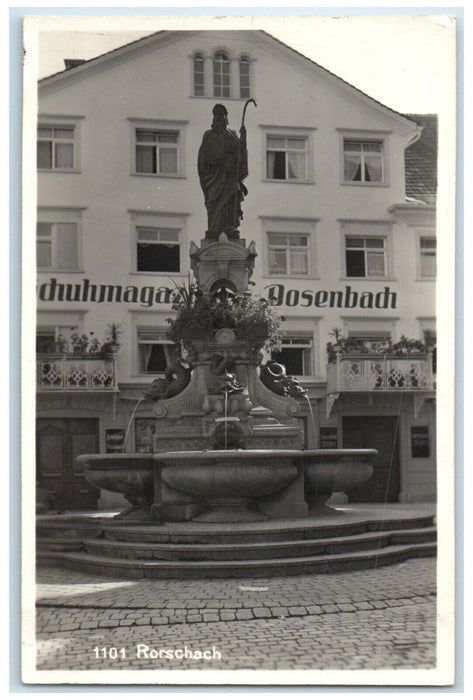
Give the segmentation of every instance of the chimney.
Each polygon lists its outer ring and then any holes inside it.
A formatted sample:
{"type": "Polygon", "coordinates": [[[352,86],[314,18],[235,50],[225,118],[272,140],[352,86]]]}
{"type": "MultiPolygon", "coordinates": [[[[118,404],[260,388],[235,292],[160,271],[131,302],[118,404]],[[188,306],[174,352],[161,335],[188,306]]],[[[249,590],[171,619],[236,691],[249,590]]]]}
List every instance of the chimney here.
{"type": "Polygon", "coordinates": [[[65,67],[66,70],[69,70],[81,65],[85,63],[85,59],[64,59],[65,67]]]}

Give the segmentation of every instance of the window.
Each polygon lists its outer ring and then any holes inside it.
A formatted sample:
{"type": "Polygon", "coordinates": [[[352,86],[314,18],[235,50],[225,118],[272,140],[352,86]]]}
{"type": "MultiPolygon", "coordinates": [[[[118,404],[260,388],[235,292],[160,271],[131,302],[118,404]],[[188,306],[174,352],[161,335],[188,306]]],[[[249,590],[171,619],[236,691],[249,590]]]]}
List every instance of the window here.
{"type": "Polygon", "coordinates": [[[55,126],[39,125],[37,132],[37,165],[38,169],[52,170],[72,170],[75,166],[75,155],[74,150],[75,126],[55,126]]]}
{"type": "Polygon", "coordinates": [[[412,458],[426,458],[430,457],[429,438],[429,431],[428,426],[411,426],[411,454],[412,458]]]}
{"type": "Polygon", "coordinates": [[[319,432],[319,441],[320,449],[338,449],[338,427],[320,427],[319,432]]]}
{"type": "Polygon", "coordinates": [[[347,277],[382,277],[386,276],[386,245],[384,237],[365,237],[345,236],[346,273],[347,277]]]}
{"type": "Polygon", "coordinates": [[[291,180],[295,181],[308,179],[307,166],[307,138],[299,136],[289,137],[268,135],[266,146],[266,178],[273,180],[291,180]]]}
{"type": "Polygon", "coordinates": [[[162,130],[142,129],[136,128],[136,172],[141,173],[165,175],[174,175],[178,174],[179,153],[179,132],[162,130]]]}
{"type": "Polygon", "coordinates": [[[419,240],[420,248],[420,276],[423,278],[432,278],[436,276],[436,238],[434,237],[420,236],[419,240]]]}
{"type": "Polygon", "coordinates": [[[38,329],[36,336],[36,354],[50,354],[56,352],[56,334],[54,329],[49,330],[47,329],[38,329]]]}
{"type": "Polygon", "coordinates": [[[248,99],[251,95],[250,57],[246,54],[242,56],[232,56],[228,50],[221,48],[210,56],[206,56],[204,51],[198,49],[191,55],[192,65],[192,93],[194,97],[212,97],[219,98],[248,99]]]}
{"type": "Polygon", "coordinates": [[[151,272],[180,272],[180,251],[179,230],[166,228],[143,227],[137,227],[137,270],[151,272]]]}
{"type": "Polygon", "coordinates": [[[240,91],[240,97],[245,99],[250,97],[250,65],[248,57],[245,56],[240,58],[239,65],[240,91]]]}
{"type": "Polygon", "coordinates": [[[306,336],[285,337],[281,344],[282,346],[280,351],[271,353],[271,358],[277,362],[285,366],[288,375],[313,375],[312,348],[313,344],[312,337],[306,336]]]}
{"type": "Polygon", "coordinates": [[[204,96],[205,85],[204,72],[204,57],[202,53],[196,53],[194,57],[193,64],[194,95],[195,96],[204,96]]]}
{"type": "Polygon", "coordinates": [[[37,222],[37,265],[38,269],[72,270],[78,270],[78,240],[77,223],[69,222],[59,222],[55,223],[37,222]]]}
{"type": "Polygon", "coordinates": [[[36,337],[36,354],[53,354],[63,352],[72,351],[70,344],[71,335],[79,332],[79,326],[65,326],[59,325],[57,326],[45,326],[37,328],[36,337]]]}
{"type": "Polygon", "coordinates": [[[383,168],[383,145],[381,141],[364,141],[348,139],[344,139],[343,143],[344,153],[344,182],[382,182],[384,177],[383,168]]]}
{"type": "Polygon", "coordinates": [[[431,328],[422,328],[423,341],[426,346],[428,352],[431,353],[432,366],[432,370],[433,374],[437,374],[437,335],[436,330],[431,328]]]}
{"type": "Polygon", "coordinates": [[[214,54],[213,63],[213,73],[214,97],[230,97],[230,64],[229,57],[224,51],[219,51],[214,54]]]}
{"type": "Polygon", "coordinates": [[[138,328],[138,335],[139,365],[139,372],[147,374],[159,374],[164,372],[168,364],[171,364],[173,357],[173,349],[174,345],[168,340],[164,329],[142,328],[138,328]]]}
{"type": "Polygon", "coordinates": [[[278,216],[270,217],[262,216],[262,235],[267,244],[263,246],[263,256],[264,274],[267,277],[281,276],[307,278],[316,276],[317,256],[316,219],[278,216]]]}
{"type": "Polygon", "coordinates": [[[309,235],[284,233],[268,233],[269,274],[284,275],[309,275],[309,235]]]}

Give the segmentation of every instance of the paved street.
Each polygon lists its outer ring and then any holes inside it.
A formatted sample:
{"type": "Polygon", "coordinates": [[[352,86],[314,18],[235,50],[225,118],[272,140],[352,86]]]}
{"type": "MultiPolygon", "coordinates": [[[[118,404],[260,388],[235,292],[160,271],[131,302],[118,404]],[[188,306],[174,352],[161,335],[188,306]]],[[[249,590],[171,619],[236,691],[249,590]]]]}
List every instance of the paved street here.
{"type": "Polygon", "coordinates": [[[426,557],[372,570],[336,574],[246,579],[114,581],[101,577],[43,567],[38,571],[37,660],[39,670],[162,669],[313,669],[426,669],[435,667],[436,647],[436,559],[426,557]]]}

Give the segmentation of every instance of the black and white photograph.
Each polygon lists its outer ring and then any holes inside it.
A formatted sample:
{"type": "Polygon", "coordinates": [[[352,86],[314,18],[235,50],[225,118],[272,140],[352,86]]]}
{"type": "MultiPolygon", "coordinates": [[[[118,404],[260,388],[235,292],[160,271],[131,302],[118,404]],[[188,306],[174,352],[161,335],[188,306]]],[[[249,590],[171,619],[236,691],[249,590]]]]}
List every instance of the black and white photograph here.
{"type": "Polygon", "coordinates": [[[25,684],[201,686],[451,686],[455,680],[454,370],[456,18],[445,14],[385,14],[229,16],[56,16],[52,14],[24,18],[23,130],[22,679],[25,684]]]}

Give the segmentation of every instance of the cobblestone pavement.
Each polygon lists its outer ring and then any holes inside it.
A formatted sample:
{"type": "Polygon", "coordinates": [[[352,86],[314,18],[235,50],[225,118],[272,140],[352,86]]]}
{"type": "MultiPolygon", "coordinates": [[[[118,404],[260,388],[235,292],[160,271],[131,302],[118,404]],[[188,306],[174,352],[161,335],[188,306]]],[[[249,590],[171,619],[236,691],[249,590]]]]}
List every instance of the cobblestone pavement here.
{"type": "Polygon", "coordinates": [[[112,581],[104,577],[46,568],[39,569],[37,591],[37,666],[38,670],[135,669],[313,669],[426,669],[435,667],[436,645],[436,559],[424,558],[371,570],[336,574],[247,579],[112,581]]]}

